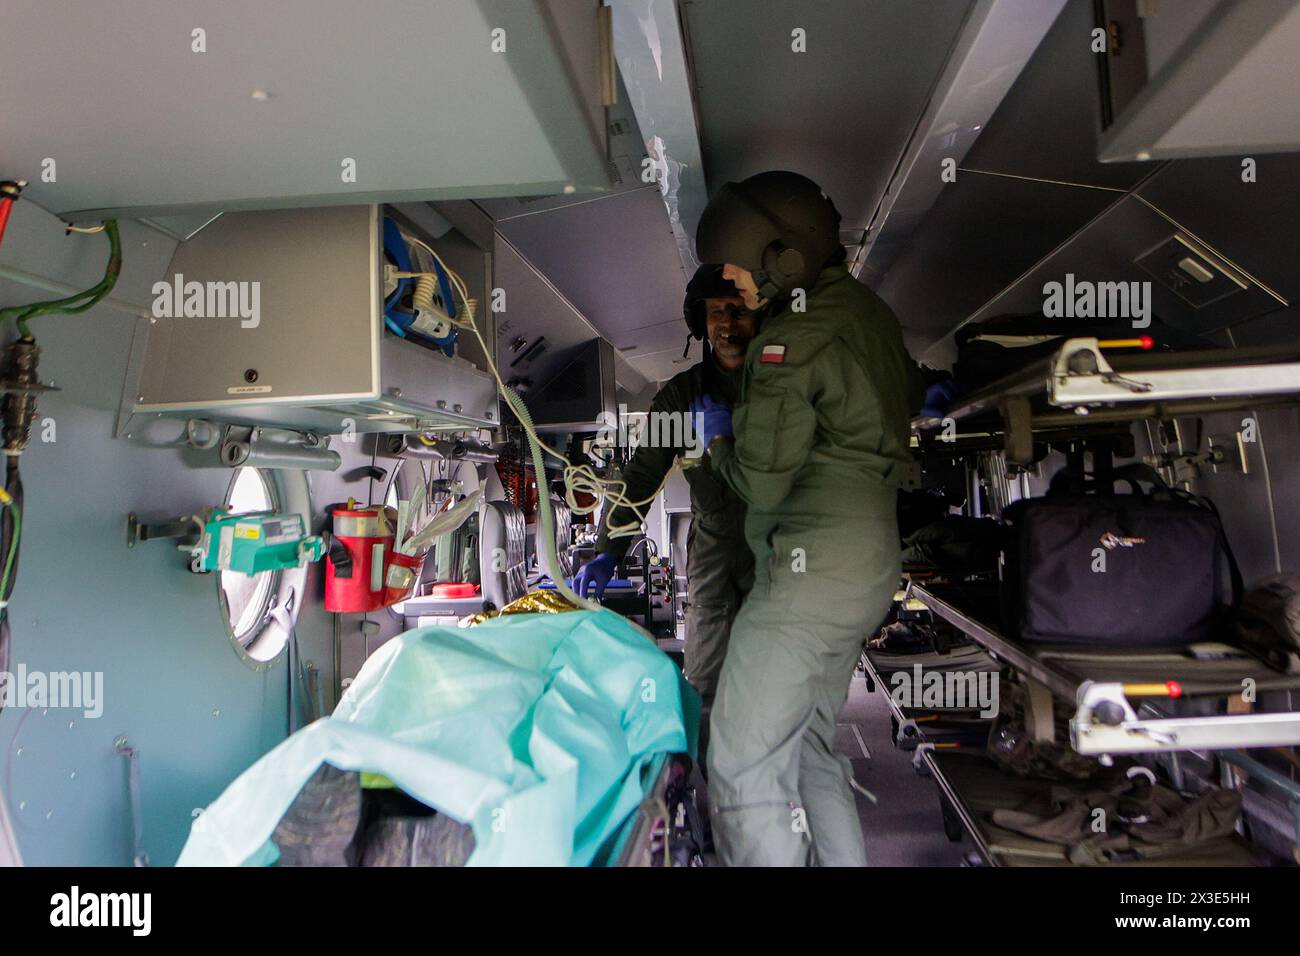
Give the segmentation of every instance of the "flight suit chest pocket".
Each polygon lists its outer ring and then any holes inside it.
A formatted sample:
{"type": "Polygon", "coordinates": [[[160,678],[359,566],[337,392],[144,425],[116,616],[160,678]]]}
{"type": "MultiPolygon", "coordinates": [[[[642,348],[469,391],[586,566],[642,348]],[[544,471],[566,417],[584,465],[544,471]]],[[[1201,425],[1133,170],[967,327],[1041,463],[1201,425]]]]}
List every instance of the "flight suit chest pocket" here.
{"type": "Polygon", "coordinates": [[[738,450],[745,464],[767,470],[772,468],[778,463],[780,455],[780,433],[788,416],[789,399],[784,390],[759,382],[753,382],[735,423],[738,450]]]}

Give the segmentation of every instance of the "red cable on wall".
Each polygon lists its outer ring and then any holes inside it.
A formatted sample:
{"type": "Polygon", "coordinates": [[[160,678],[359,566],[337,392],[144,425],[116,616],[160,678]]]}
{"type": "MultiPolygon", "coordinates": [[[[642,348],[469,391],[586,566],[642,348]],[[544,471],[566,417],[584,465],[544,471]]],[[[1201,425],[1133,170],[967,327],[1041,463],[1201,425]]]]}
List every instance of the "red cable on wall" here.
{"type": "Polygon", "coordinates": [[[18,199],[23,187],[27,185],[25,181],[1,181],[0,186],[0,242],[2,242],[9,217],[14,202],[18,199]]]}

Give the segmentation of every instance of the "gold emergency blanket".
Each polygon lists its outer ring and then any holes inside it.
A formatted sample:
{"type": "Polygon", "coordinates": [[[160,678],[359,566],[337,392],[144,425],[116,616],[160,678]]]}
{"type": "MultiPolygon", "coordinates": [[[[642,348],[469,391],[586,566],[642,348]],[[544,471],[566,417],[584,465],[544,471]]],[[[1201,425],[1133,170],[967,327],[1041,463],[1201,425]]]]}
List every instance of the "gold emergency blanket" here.
{"type": "Polygon", "coordinates": [[[540,589],[528,593],[511,602],[501,609],[478,612],[460,621],[458,627],[472,627],[487,620],[503,615],[526,613],[562,613],[580,609],[557,591],[540,589]]]}

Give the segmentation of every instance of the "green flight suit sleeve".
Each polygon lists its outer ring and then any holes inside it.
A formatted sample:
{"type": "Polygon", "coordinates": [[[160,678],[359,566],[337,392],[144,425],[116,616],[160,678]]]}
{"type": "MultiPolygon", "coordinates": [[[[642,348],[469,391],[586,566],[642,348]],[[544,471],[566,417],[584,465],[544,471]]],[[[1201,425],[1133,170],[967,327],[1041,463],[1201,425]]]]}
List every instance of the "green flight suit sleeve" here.
{"type": "MultiPolygon", "coordinates": [[[[626,499],[633,502],[642,501],[655,492],[673,466],[679,449],[672,447],[655,447],[655,442],[640,445],[623,472],[623,480],[626,486],[623,494],[626,499]]],[[[619,507],[603,512],[597,543],[597,553],[609,553],[619,560],[624,557],[633,539],[629,537],[610,537],[609,526],[641,521],[652,506],[648,504],[638,507],[639,517],[631,508],[619,507]]],[[[659,390],[652,403],[651,412],[673,412],[682,413],[688,410],[689,400],[684,400],[671,385],[659,390]]]]}
{"type": "Polygon", "coordinates": [[[710,465],[751,508],[770,509],[788,497],[797,473],[811,452],[817,428],[816,404],[820,395],[821,367],[830,355],[826,336],[805,328],[775,339],[768,339],[752,349],[745,399],[733,415],[734,440],[716,439],[709,447],[710,465]],[[784,348],[780,362],[762,362],[763,345],[784,348]]]}

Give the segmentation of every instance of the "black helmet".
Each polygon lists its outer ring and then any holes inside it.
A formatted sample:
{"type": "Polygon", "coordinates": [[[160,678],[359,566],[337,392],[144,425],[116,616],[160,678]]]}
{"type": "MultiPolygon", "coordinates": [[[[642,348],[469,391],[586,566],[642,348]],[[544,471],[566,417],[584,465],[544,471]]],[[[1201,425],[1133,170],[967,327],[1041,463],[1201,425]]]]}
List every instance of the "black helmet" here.
{"type": "Polygon", "coordinates": [[[761,296],[771,300],[802,287],[810,287],[823,267],[842,247],[839,237],[840,214],[818,185],[805,177],[789,171],[770,171],[752,176],[740,183],[725,183],[710,200],[697,227],[697,249],[701,261],[736,265],[753,273],[761,296]]]}
{"type": "Polygon", "coordinates": [[[683,313],[691,337],[704,339],[707,332],[707,316],[704,301],[709,298],[732,298],[739,297],[739,293],[731,281],[722,277],[722,265],[706,264],[700,266],[688,284],[683,304],[683,313]]]}

